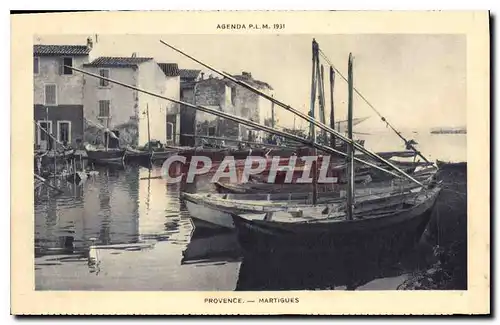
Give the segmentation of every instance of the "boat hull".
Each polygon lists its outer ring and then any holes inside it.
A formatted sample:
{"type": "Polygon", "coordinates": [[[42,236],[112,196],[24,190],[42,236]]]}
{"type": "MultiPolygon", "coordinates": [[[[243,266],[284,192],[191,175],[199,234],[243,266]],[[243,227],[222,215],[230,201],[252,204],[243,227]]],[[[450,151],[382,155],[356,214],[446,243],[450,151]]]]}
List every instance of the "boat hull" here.
{"type": "Polygon", "coordinates": [[[248,220],[236,214],[231,214],[237,231],[239,242],[245,253],[250,255],[255,254],[263,255],[270,254],[305,254],[314,253],[344,256],[366,256],[373,258],[398,255],[405,250],[412,247],[420,238],[430,219],[439,190],[434,196],[420,204],[409,209],[393,213],[386,216],[352,221],[311,223],[290,223],[259,220],[248,220]]]}
{"type": "Polygon", "coordinates": [[[221,228],[234,229],[234,224],[232,219],[231,214],[227,213],[208,207],[207,206],[186,200],[186,207],[191,217],[202,222],[195,223],[205,228],[215,228],[213,229],[221,228]]]}
{"type": "Polygon", "coordinates": [[[121,162],[125,159],[124,158],[126,150],[122,149],[120,150],[86,150],[88,160],[106,163],[108,162],[112,163],[121,162]]]}

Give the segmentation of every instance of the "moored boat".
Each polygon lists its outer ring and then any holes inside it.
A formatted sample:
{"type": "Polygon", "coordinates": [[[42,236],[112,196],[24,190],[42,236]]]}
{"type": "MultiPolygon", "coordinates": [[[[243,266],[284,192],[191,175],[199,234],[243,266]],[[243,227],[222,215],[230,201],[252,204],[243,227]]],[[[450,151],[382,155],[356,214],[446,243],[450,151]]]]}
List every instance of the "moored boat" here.
{"type": "Polygon", "coordinates": [[[307,252],[338,255],[351,254],[384,256],[384,254],[401,252],[410,247],[419,240],[427,225],[441,188],[434,187],[410,194],[396,204],[377,204],[361,210],[354,208],[353,220],[347,220],[344,212],[323,214],[311,209],[305,209],[300,213],[293,214],[284,212],[275,213],[271,216],[267,214],[231,214],[237,231],[239,242],[247,254],[299,254],[307,252]]]}
{"type": "MultiPolygon", "coordinates": [[[[199,194],[183,193],[182,196],[185,202],[191,217],[202,222],[203,227],[212,228],[234,228],[234,224],[232,220],[231,214],[265,213],[283,211],[296,211],[306,208],[312,204],[312,193],[308,192],[300,192],[298,193],[254,194],[199,194]]],[[[393,186],[389,183],[384,185],[380,184],[376,186],[356,189],[357,201],[360,204],[373,203],[398,199],[403,195],[412,191],[418,190],[419,186],[415,184],[404,184],[400,186],[393,186]]],[[[336,205],[339,207],[345,205],[345,195],[339,187],[335,191],[318,193],[317,204],[323,209],[329,205],[336,205]]]]}
{"type": "Polygon", "coordinates": [[[85,148],[87,155],[89,161],[104,163],[122,163],[125,155],[126,149],[120,148],[107,148],[109,149],[95,147],[89,144],[86,144],[85,148]]]}

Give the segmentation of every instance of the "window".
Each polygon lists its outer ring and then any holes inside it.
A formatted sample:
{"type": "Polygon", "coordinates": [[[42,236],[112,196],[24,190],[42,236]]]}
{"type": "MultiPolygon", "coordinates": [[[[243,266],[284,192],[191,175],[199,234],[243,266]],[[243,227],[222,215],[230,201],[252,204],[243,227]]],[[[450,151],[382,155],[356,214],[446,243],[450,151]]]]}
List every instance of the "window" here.
{"type": "Polygon", "coordinates": [[[64,59],[63,57],[63,74],[66,75],[71,75],[73,74],[73,70],[68,67],[73,67],[73,58],[69,57],[65,57],[64,59]]]}
{"type": "Polygon", "coordinates": [[[69,121],[57,121],[57,140],[63,143],[71,143],[71,122],[69,121]]]}
{"type": "Polygon", "coordinates": [[[110,101],[108,100],[100,100],[99,103],[99,118],[108,118],[110,115],[110,101]]]}
{"type": "Polygon", "coordinates": [[[232,101],[232,88],[226,85],[225,88],[225,101],[227,105],[231,105],[232,101]]]}
{"type": "Polygon", "coordinates": [[[236,89],[234,88],[230,88],[232,89],[231,94],[231,102],[233,106],[236,105],[236,89]]]}
{"type": "Polygon", "coordinates": [[[56,106],[57,104],[57,88],[56,84],[45,84],[44,90],[45,104],[45,105],[50,106],[56,106]]]}
{"type": "Polygon", "coordinates": [[[169,122],[167,122],[167,141],[169,141],[173,140],[174,130],[174,128],[173,123],[169,122]]]}
{"type": "Polygon", "coordinates": [[[34,73],[35,75],[39,73],[39,58],[36,56],[34,56],[34,73]]]}
{"type": "MultiPolygon", "coordinates": [[[[108,69],[100,69],[99,72],[100,77],[109,78],[110,72],[110,70],[108,69]]],[[[109,81],[101,79],[100,78],[99,86],[102,87],[108,87],[109,85],[109,81]]]]}
{"type": "Polygon", "coordinates": [[[208,130],[208,136],[215,136],[216,132],[216,128],[214,127],[209,127],[208,130]]]}

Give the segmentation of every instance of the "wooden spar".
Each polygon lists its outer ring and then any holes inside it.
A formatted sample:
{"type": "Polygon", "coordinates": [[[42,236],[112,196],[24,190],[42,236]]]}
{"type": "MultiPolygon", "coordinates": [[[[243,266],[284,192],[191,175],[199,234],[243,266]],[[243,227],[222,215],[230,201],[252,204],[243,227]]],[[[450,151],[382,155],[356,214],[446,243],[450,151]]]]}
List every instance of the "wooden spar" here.
{"type": "Polygon", "coordinates": [[[106,121],[106,129],[107,129],[104,134],[105,142],[105,150],[108,151],[109,140],[110,134],[107,130],[109,130],[109,118],[107,118],[106,121]]]}
{"type": "Polygon", "coordinates": [[[35,178],[39,179],[41,181],[47,186],[59,192],[59,193],[63,193],[63,191],[55,186],[51,185],[48,180],[47,180],[36,174],[34,174],[35,178]]]}
{"type": "MultiPolygon", "coordinates": [[[[424,159],[425,162],[429,162],[425,156],[411,144],[411,142],[405,139],[400,132],[395,129],[378,111],[357,89],[358,88],[353,87],[354,92],[371,108],[375,111],[376,114],[380,117],[382,121],[386,123],[386,125],[390,127],[396,134],[405,144],[407,148],[412,150],[423,159],[424,159]]],[[[340,76],[341,78],[347,82],[347,78],[337,69],[332,65],[332,66],[340,76]]],[[[324,58],[328,61],[329,61],[326,55],[321,51],[322,54],[324,58]]],[[[331,64],[330,61],[329,64],[331,64]]]]}
{"type": "MultiPolygon", "coordinates": [[[[320,150],[330,154],[336,154],[346,158],[346,153],[340,151],[329,147],[300,137],[286,132],[277,130],[241,117],[237,116],[217,110],[212,109],[201,105],[196,105],[171,98],[146,90],[134,86],[109,78],[104,77],[81,69],[70,66],[66,66],[68,68],[81,73],[116,84],[123,86],[123,87],[141,92],[157,98],[163,99],[178,104],[188,107],[220,117],[248,126],[273,134],[284,137],[289,139],[320,150]]],[[[358,162],[399,178],[402,176],[385,169],[377,165],[355,157],[354,159],[358,162]]],[[[417,184],[421,185],[418,181],[417,184]]]]}
{"type": "MultiPolygon", "coordinates": [[[[265,147],[285,148],[284,147],[284,146],[277,145],[264,143],[255,142],[243,140],[233,139],[220,137],[208,136],[189,134],[180,134],[181,136],[198,138],[202,138],[220,141],[232,142],[243,143],[258,145],[265,147]]],[[[289,147],[288,144],[287,147],[289,147]]]]}
{"type": "Polygon", "coordinates": [[[148,150],[151,154],[151,148],[150,127],[149,111],[149,107],[147,102],[146,109],[147,121],[147,125],[148,143],[148,150]]]}
{"type": "MultiPolygon", "coordinates": [[[[313,39],[312,44],[312,68],[311,91],[311,98],[309,116],[314,119],[315,115],[315,103],[317,79],[316,76],[316,52],[317,54],[316,48],[317,48],[315,39],[313,39]]],[[[315,141],[315,134],[314,123],[310,122],[309,136],[311,140],[311,141],[315,141]]]]}
{"type": "MultiPolygon", "coordinates": [[[[335,124],[334,105],[334,95],[333,97],[334,91],[335,73],[333,67],[330,66],[330,104],[331,108],[330,113],[330,127],[335,130],[335,124]]],[[[330,146],[334,148],[335,148],[335,136],[331,133],[330,140],[330,146]]]]}
{"type": "MultiPolygon", "coordinates": [[[[347,170],[348,174],[347,204],[347,219],[352,221],[353,217],[353,210],[354,188],[354,149],[352,144],[348,144],[348,166],[347,170]]],[[[348,135],[349,139],[352,139],[352,129],[353,107],[353,103],[352,92],[353,84],[352,61],[352,55],[350,52],[349,56],[348,67],[348,135]]]]}
{"type": "Polygon", "coordinates": [[[339,132],[319,122],[313,118],[276,99],[248,84],[235,78],[228,74],[222,71],[220,71],[208,65],[161,40],[160,41],[161,43],[209,69],[223,76],[229,80],[265,98],[288,111],[289,111],[297,115],[303,119],[326,131],[331,134],[333,134],[341,140],[348,143],[352,143],[354,147],[371,158],[379,161],[389,166],[408,179],[421,186],[423,186],[423,184],[390,162],[367,149],[354,141],[349,139],[339,132]]]}
{"type": "Polygon", "coordinates": [[[104,131],[107,131],[108,133],[108,135],[110,135],[114,138],[118,140],[120,140],[119,139],[114,132],[113,132],[106,127],[100,124],[88,119],[84,117],[85,121],[104,131]]]}
{"type": "Polygon", "coordinates": [[[38,128],[39,128],[51,138],[57,143],[61,145],[63,148],[63,149],[67,150],[68,149],[65,145],[55,138],[55,137],[42,127],[40,126],[38,122],[34,121],[33,121],[38,128]]]}

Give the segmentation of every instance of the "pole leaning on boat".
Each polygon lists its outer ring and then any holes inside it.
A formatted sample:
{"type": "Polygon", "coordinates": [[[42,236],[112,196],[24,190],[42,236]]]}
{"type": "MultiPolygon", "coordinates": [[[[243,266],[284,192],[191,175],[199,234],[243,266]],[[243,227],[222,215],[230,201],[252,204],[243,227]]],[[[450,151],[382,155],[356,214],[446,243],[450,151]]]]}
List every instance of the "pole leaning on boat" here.
{"type": "Polygon", "coordinates": [[[354,147],[371,158],[387,165],[396,171],[401,175],[421,186],[423,186],[423,184],[405,172],[394,164],[362,146],[354,141],[349,139],[339,132],[316,120],[312,117],[284,103],[269,95],[246,83],[237,79],[226,73],[208,65],[167,43],[160,39],[161,43],[207,68],[235,83],[251,91],[272,102],[288,111],[292,112],[313,125],[329,133],[334,135],[341,140],[348,143],[353,143],[354,147]]]}
{"type": "MultiPolygon", "coordinates": [[[[70,69],[99,79],[105,80],[111,83],[123,86],[123,87],[141,92],[157,98],[163,99],[178,104],[188,107],[236,122],[248,126],[250,126],[256,129],[287,138],[289,139],[320,150],[330,154],[337,154],[343,157],[348,157],[345,153],[329,147],[286,132],[277,130],[241,117],[237,116],[207,107],[193,104],[164,96],[160,94],[146,90],[109,78],[104,77],[81,69],[70,66],[65,66],[70,69]]],[[[356,157],[353,157],[356,161],[401,179],[401,175],[385,169],[375,164],[368,162],[356,157]]],[[[416,183],[420,185],[420,181],[416,183]]]]}

